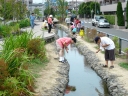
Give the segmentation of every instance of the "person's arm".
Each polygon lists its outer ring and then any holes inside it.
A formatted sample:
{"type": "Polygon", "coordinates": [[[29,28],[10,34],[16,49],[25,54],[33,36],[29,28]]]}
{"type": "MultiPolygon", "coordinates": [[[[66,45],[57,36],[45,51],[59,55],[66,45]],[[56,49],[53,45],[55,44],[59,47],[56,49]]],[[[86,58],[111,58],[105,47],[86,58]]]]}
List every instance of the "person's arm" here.
{"type": "Polygon", "coordinates": [[[110,45],[111,44],[106,44],[101,46],[103,47],[104,48],[110,45]]]}
{"type": "Polygon", "coordinates": [[[97,54],[100,50],[101,44],[99,44],[98,47],[99,47],[97,51],[96,52],[97,54]]]}
{"type": "Polygon", "coordinates": [[[96,52],[97,54],[100,50],[100,47],[96,52]]]}
{"type": "Polygon", "coordinates": [[[63,43],[64,47],[64,48],[68,54],[68,50],[69,50],[66,44],[66,42],[63,43]]]}

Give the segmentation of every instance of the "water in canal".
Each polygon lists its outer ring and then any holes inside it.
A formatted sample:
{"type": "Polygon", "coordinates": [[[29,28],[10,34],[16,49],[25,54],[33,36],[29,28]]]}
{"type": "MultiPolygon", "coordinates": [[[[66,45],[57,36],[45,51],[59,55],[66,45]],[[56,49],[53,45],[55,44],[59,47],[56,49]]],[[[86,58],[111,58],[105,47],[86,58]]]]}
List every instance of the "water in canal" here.
{"type": "MultiPolygon", "coordinates": [[[[70,65],[69,78],[69,83],[66,90],[65,95],[66,96],[109,96],[109,93],[105,82],[96,74],[94,70],[92,70],[86,61],[86,57],[85,59],[84,56],[80,54],[80,53],[77,49],[76,47],[72,47],[68,46],[69,47],[69,51],[67,54],[65,51],[65,57],[70,65]]],[[[66,36],[65,32],[64,32],[60,30],[58,30],[58,33],[59,37],[63,37],[66,36]]]]}

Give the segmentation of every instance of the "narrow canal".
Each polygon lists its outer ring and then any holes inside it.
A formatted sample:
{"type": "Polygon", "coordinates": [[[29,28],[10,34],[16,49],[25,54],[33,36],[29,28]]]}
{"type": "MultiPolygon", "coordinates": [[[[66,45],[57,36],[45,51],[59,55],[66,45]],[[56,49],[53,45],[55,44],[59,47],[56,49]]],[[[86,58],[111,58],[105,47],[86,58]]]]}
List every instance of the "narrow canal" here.
{"type": "MultiPolygon", "coordinates": [[[[86,58],[81,54],[80,53],[76,47],[71,47],[69,44],[68,48],[69,46],[69,51],[67,54],[65,51],[65,57],[70,65],[69,78],[69,83],[65,92],[65,96],[109,96],[109,94],[106,83],[96,74],[94,70],[92,70],[86,61],[86,58]]],[[[58,33],[59,37],[65,37],[66,35],[64,31],[58,30],[58,33]]]]}

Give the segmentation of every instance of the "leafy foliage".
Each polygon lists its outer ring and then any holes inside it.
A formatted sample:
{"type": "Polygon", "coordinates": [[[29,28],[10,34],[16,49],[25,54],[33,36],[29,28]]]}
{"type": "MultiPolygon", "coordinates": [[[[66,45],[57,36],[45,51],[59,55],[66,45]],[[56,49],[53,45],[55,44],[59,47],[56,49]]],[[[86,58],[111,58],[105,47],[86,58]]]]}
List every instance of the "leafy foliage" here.
{"type": "MultiPolygon", "coordinates": [[[[80,4],[78,13],[81,15],[87,14],[85,15],[87,16],[91,16],[91,10],[93,10],[92,16],[93,15],[95,14],[95,2],[91,1],[85,3],[84,1],[82,4],[80,4]]],[[[96,14],[100,14],[100,6],[98,2],[96,2],[96,14]]]]}
{"type": "Polygon", "coordinates": [[[51,14],[54,16],[55,16],[55,12],[53,8],[46,8],[44,11],[44,15],[47,16],[51,14]]]}
{"type": "Polygon", "coordinates": [[[57,6],[58,4],[57,9],[57,14],[60,15],[61,19],[60,17],[61,21],[64,21],[65,15],[66,17],[66,12],[68,3],[64,0],[57,0],[57,6]]]}
{"type": "Polygon", "coordinates": [[[128,28],[128,2],[127,0],[126,9],[126,14],[127,26],[128,28]]]}
{"type": "Polygon", "coordinates": [[[120,2],[118,2],[117,9],[117,22],[118,26],[124,26],[124,20],[122,7],[122,3],[120,2]]]}
{"type": "Polygon", "coordinates": [[[110,24],[115,25],[115,15],[103,15],[109,22],[110,24]]]}
{"type": "Polygon", "coordinates": [[[28,19],[24,19],[19,22],[19,27],[22,28],[30,26],[30,20],[28,19]]]}
{"type": "Polygon", "coordinates": [[[8,0],[8,2],[7,2],[4,0],[0,0],[0,6],[1,4],[0,10],[0,14],[3,18],[4,16],[4,19],[11,19],[16,18],[18,20],[24,18],[27,11],[26,9],[26,5],[22,3],[22,1],[8,0]]]}

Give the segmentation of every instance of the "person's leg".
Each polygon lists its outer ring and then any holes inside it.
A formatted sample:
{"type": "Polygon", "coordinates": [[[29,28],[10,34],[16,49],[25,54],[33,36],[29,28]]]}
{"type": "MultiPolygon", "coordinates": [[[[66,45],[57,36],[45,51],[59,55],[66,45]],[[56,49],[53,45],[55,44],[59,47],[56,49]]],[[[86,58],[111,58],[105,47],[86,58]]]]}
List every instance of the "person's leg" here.
{"type": "Polygon", "coordinates": [[[111,64],[110,68],[114,68],[115,55],[115,50],[113,49],[111,50],[109,50],[109,59],[111,63],[111,64]]]}
{"type": "Polygon", "coordinates": [[[59,60],[60,61],[64,61],[64,49],[56,42],[57,49],[59,60]]]}
{"type": "Polygon", "coordinates": [[[109,61],[111,62],[111,66],[115,66],[113,65],[114,61],[109,61]]]}
{"type": "Polygon", "coordinates": [[[32,21],[30,21],[31,28],[33,28],[32,21]]]}
{"type": "Polygon", "coordinates": [[[50,33],[50,24],[48,22],[48,33],[50,33]]]}
{"type": "Polygon", "coordinates": [[[108,50],[105,50],[105,63],[104,67],[107,67],[108,65],[108,61],[109,57],[108,50]]]}
{"type": "Polygon", "coordinates": [[[52,24],[50,24],[49,34],[51,32],[52,24]]]}
{"type": "Polygon", "coordinates": [[[32,21],[32,30],[34,27],[34,21],[32,21]]]}
{"type": "Polygon", "coordinates": [[[59,53],[59,61],[64,61],[64,49],[61,49],[59,53]]]}
{"type": "Polygon", "coordinates": [[[108,66],[108,60],[104,60],[106,61],[106,65],[108,66]]]}

